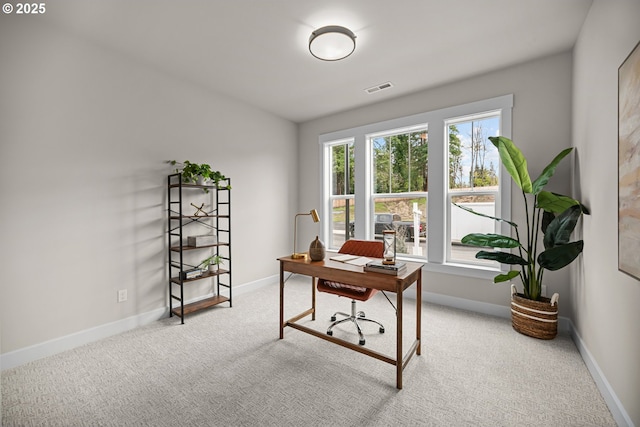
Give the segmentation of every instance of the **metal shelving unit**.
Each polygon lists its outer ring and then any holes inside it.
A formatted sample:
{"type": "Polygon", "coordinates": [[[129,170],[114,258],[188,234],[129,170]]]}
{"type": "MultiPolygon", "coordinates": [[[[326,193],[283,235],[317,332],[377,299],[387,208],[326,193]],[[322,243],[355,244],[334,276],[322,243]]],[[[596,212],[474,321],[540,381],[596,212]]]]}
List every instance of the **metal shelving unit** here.
{"type": "Polygon", "coordinates": [[[183,183],[181,173],[167,175],[167,200],[168,222],[167,233],[168,237],[169,307],[170,317],[175,315],[181,318],[181,323],[184,324],[185,315],[226,302],[232,307],[231,240],[231,188],[230,179],[221,180],[217,185],[200,185],[183,183]],[[206,271],[199,276],[194,278],[185,278],[186,272],[196,267],[185,262],[186,254],[193,251],[202,251],[209,248],[209,254],[218,256],[226,263],[227,269],[219,268],[216,272],[206,271]],[[193,224],[199,224],[205,227],[216,230],[216,242],[210,245],[196,247],[187,245],[185,231],[193,224]],[[197,211],[198,215],[185,215],[183,211],[184,206],[194,191],[202,191],[206,189],[210,193],[212,198],[211,205],[213,209],[210,213],[197,211]],[[213,282],[214,295],[185,305],[184,288],[191,282],[209,279],[213,282]],[[223,295],[222,290],[227,296],[223,295]],[[178,304],[174,305],[177,300],[178,304]]]}

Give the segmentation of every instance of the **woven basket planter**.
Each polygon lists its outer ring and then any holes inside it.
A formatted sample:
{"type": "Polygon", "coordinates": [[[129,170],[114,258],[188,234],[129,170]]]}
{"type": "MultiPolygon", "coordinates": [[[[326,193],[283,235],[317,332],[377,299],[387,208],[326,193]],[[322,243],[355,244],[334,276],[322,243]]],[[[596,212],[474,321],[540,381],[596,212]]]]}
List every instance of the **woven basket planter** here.
{"type": "Polygon", "coordinates": [[[515,330],[525,335],[540,339],[549,340],[555,338],[557,334],[558,312],[558,299],[559,295],[556,293],[550,298],[543,297],[538,301],[531,300],[526,298],[521,294],[515,293],[515,286],[512,286],[511,308],[512,320],[512,325],[515,330]]]}

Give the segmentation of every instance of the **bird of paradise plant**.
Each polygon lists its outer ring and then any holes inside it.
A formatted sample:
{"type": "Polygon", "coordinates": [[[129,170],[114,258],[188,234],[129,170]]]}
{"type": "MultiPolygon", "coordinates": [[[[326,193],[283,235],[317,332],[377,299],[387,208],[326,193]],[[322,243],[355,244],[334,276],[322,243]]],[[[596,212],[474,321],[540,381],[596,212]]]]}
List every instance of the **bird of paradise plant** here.
{"type": "Polygon", "coordinates": [[[463,237],[461,243],[474,246],[493,248],[493,251],[481,250],[476,254],[476,258],[497,261],[501,263],[520,267],[494,277],[494,283],[509,281],[519,276],[524,288],[523,297],[533,300],[540,300],[544,271],[561,269],[574,261],[583,250],[584,244],[583,240],[570,242],[570,237],[582,214],[589,214],[587,208],[574,198],[542,190],[553,175],[558,165],[574,148],[568,148],[560,152],[542,172],[538,178],[531,182],[526,159],[519,148],[508,137],[489,137],[491,142],[498,150],[501,162],[516,184],[522,192],[526,216],[526,238],[521,240],[521,231],[515,222],[479,213],[467,207],[457,206],[471,213],[509,224],[514,231],[515,237],[496,234],[471,233],[463,237]],[[498,249],[516,249],[518,253],[505,252],[498,249]],[[544,250],[539,247],[541,231],[543,235],[542,242],[544,250]]]}

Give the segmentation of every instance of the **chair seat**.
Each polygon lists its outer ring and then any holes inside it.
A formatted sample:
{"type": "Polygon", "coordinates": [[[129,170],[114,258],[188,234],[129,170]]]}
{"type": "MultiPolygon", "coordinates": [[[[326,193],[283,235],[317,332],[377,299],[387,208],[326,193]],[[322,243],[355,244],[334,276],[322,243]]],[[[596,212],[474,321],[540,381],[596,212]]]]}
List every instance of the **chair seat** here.
{"type": "Polygon", "coordinates": [[[319,279],[317,286],[318,291],[329,293],[361,301],[366,301],[377,293],[377,289],[368,288],[337,282],[319,279]]]}

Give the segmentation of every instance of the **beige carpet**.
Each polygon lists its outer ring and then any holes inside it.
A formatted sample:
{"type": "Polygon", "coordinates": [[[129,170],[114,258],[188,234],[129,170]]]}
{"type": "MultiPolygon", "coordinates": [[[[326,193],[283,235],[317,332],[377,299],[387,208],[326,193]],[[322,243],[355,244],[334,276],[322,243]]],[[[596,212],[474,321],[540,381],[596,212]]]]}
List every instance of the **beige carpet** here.
{"type": "MultiPolygon", "coordinates": [[[[285,340],[278,340],[278,285],[274,284],[236,297],[233,308],[219,307],[190,316],[182,326],[176,318],[167,318],[136,330],[2,372],[2,426],[366,426],[415,425],[434,426],[612,426],[616,425],[571,339],[564,334],[549,342],[528,338],[513,331],[508,320],[427,304],[423,305],[423,355],[413,358],[405,370],[404,390],[395,389],[395,367],[290,328],[285,330],[285,340]]],[[[381,294],[361,306],[369,317],[384,321],[387,333],[379,334],[375,324],[366,328],[367,346],[393,356],[395,330],[394,311],[381,294]]],[[[287,283],[287,317],[309,308],[309,278],[293,276],[287,283]]],[[[308,324],[325,331],[334,310],[349,311],[350,300],[324,294],[318,294],[319,318],[308,324]]],[[[406,342],[415,334],[413,302],[406,304],[405,332],[406,342]]],[[[333,335],[357,342],[356,333],[345,323],[333,335]]]]}

